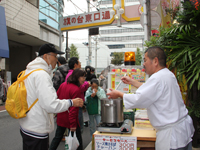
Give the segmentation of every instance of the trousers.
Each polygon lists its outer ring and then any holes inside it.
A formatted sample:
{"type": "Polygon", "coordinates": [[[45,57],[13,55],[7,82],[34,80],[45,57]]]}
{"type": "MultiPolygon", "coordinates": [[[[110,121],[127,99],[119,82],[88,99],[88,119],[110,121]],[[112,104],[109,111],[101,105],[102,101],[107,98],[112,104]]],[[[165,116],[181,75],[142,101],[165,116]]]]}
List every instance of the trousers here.
{"type": "Polygon", "coordinates": [[[23,140],[23,150],[48,150],[49,146],[49,135],[48,138],[42,139],[32,137],[25,134],[20,130],[21,135],[23,140]]]}
{"type": "Polygon", "coordinates": [[[172,150],[192,150],[192,141],[185,146],[186,147],[175,149],[169,149],[172,150]]]}

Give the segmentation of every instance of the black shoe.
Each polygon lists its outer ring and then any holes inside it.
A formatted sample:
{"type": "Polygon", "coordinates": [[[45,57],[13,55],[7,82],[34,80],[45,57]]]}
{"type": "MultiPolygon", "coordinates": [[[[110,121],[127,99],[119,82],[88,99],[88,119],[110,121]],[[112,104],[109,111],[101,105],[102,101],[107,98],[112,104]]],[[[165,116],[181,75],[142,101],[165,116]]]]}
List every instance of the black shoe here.
{"type": "Polygon", "coordinates": [[[84,122],[84,126],[87,127],[88,127],[88,122],[84,122]]]}

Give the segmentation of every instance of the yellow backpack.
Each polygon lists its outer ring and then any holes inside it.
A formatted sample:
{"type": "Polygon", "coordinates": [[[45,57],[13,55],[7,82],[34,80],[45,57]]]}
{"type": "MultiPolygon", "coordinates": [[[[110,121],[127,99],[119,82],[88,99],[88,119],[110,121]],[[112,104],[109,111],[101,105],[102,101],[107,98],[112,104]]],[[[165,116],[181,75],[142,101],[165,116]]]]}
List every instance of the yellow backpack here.
{"type": "Polygon", "coordinates": [[[27,99],[27,93],[26,88],[24,82],[25,79],[32,73],[36,71],[42,70],[44,69],[36,69],[29,73],[30,74],[25,75],[25,70],[20,72],[17,78],[17,81],[16,81],[8,88],[6,104],[5,103],[5,107],[10,116],[16,119],[22,118],[27,116],[26,115],[35,104],[38,100],[38,99],[35,100],[32,105],[28,108],[27,99]]]}

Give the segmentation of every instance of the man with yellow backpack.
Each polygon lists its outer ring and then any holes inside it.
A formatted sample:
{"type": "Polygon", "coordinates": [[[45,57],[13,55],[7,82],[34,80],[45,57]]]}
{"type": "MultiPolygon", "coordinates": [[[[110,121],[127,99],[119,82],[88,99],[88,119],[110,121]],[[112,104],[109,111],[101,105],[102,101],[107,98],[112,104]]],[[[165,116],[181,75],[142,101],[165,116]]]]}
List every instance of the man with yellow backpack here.
{"type": "MultiPolygon", "coordinates": [[[[28,106],[33,108],[27,112],[25,117],[19,119],[20,128],[20,132],[22,136],[23,140],[23,150],[48,150],[49,144],[49,133],[54,130],[54,126],[53,113],[58,113],[66,111],[70,106],[79,107],[83,107],[83,99],[77,98],[70,100],[61,100],[57,99],[57,95],[52,83],[53,68],[55,68],[57,61],[57,54],[65,54],[62,52],[57,50],[54,45],[50,44],[43,44],[39,49],[39,56],[27,65],[26,70],[24,76],[28,75],[27,79],[24,79],[24,83],[26,88],[26,98],[28,106]],[[27,74],[31,73],[30,75],[27,74]]],[[[12,105],[7,104],[8,109],[12,105]]]]}

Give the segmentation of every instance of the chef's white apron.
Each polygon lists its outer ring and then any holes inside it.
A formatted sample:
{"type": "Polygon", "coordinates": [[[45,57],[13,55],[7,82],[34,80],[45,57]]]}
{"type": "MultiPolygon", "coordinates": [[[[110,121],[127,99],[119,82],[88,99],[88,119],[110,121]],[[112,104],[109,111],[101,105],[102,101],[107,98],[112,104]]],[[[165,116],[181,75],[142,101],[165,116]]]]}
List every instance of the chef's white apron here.
{"type": "Polygon", "coordinates": [[[185,117],[183,118],[177,122],[176,122],[172,124],[167,125],[163,127],[156,127],[157,132],[156,135],[156,150],[170,150],[170,142],[171,138],[172,128],[182,122],[187,118],[185,117]]]}

